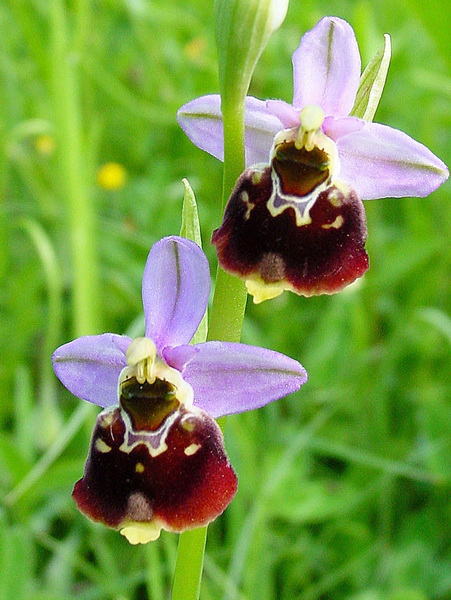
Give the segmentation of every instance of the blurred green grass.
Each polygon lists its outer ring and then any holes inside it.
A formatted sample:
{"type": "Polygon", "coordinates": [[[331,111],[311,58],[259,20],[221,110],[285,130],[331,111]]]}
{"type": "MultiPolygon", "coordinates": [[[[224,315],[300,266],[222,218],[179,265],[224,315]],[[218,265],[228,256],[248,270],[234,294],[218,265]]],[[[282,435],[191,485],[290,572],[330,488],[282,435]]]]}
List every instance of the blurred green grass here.
{"type": "MultiPolygon", "coordinates": [[[[229,454],[239,476],[239,493],[225,515],[210,528],[202,600],[446,600],[451,597],[450,500],[451,466],[450,438],[451,418],[450,183],[428,198],[366,202],[371,268],[360,284],[337,296],[306,299],[287,295],[257,307],[249,305],[242,340],[280,350],[300,360],[310,372],[310,382],[298,393],[254,413],[228,418],[226,437],[229,454]]],[[[168,598],[178,538],[165,533],[156,544],[141,548],[130,547],[122,537],[89,522],[77,512],[70,496],[73,482],[81,476],[95,411],[76,402],[54,379],[48,359],[53,348],[74,336],[72,305],[73,273],[65,197],[67,182],[61,178],[58,157],[64,143],[56,129],[49,38],[51,34],[50,3],[37,0],[4,0],[0,5],[2,40],[0,51],[0,268],[3,284],[0,290],[0,380],[4,396],[0,408],[0,488],[4,501],[0,510],[0,598],[40,600],[168,598]]],[[[211,1],[76,0],[64,4],[68,25],[70,53],[80,86],[80,138],[86,189],[96,209],[100,283],[99,329],[118,332],[139,331],[141,277],[149,246],[159,238],[179,231],[183,188],[180,179],[187,177],[196,192],[206,249],[214,272],[215,261],[207,239],[220,219],[221,164],[192,146],[176,125],[175,112],[180,105],[198,95],[218,91],[211,1]],[[127,185],[115,191],[100,189],[95,180],[98,168],[111,160],[125,166],[127,185]]],[[[303,32],[325,14],[338,14],[354,25],[365,64],[388,31],[392,36],[393,57],[385,93],[375,119],[406,131],[450,163],[451,86],[449,25],[451,13],[443,1],[427,6],[417,0],[404,0],[400,3],[292,0],[286,22],[269,43],[253,79],[251,93],[259,97],[292,98],[291,56],[303,32]]]]}

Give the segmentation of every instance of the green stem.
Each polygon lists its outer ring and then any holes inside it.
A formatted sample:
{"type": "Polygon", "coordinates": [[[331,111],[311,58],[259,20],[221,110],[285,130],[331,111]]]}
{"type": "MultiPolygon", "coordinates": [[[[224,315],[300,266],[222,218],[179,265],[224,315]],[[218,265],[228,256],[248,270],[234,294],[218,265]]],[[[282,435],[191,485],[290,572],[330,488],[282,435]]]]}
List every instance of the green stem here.
{"type": "MultiPolygon", "coordinates": [[[[247,293],[243,281],[225,272],[218,266],[215,289],[210,316],[208,339],[238,342],[240,339],[247,297],[247,293]]],[[[244,99],[223,96],[222,103],[222,108],[224,127],[224,168],[222,206],[222,211],[237,180],[243,171],[245,166],[244,143],[244,99]]]]}
{"type": "Polygon", "coordinates": [[[207,533],[207,527],[200,528],[185,532],[180,535],[177,555],[177,559],[172,594],[172,600],[196,600],[199,598],[207,533]]]}
{"type": "Polygon", "coordinates": [[[220,267],[218,267],[217,274],[215,291],[210,316],[210,320],[208,336],[208,340],[219,340],[236,342],[240,341],[246,303],[247,293],[243,281],[236,278],[223,271],[220,267]]]}
{"type": "Polygon", "coordinates": [[[97,332],[101,328],[99,320],[99,289],[97,267],[95,208],[91,199],[87,182],[87,169],[84,160],[82,137],[82,121],[77,64],[79,57],[76,52],[71,52],[65,10],[61,0],[53,0],[51,13],[52,23],[52,70],[54,105],[62,188],[65,194],[68,208],[73,267],[73,293],[74,335],[78,336],[97,332]]]}
{"type": "Polygon", "coordinates": [[[145,549],[148,567],[149,566],[147,574],[147,593],[149,598],[154,599],[161,599],[165,597],[165,593],[164,578],[162,568],[162,560],[160,546],[157,544],[146,544],[145,549]]]}
{"type": "MultiPolygon", "coordinates": [[[[238,342],[240,340],[247,295],[244,283],[240,280],[226,273],[222,269],[218,268],[207,339],[238,342]]],[[[200,591],[207,531],[206,527],[185,532],[180,535],[172,596],[172,600],[198,600],[200,591]]],[[[224,207],[234,185],[244,168],[244,99],[231,98],[227,99],[223,98],[222,106],[224,129],[224,170],[222,207],[224,207]]],[[[222,430],[224,426],[224,418],[220,423],[222,430]]]]}

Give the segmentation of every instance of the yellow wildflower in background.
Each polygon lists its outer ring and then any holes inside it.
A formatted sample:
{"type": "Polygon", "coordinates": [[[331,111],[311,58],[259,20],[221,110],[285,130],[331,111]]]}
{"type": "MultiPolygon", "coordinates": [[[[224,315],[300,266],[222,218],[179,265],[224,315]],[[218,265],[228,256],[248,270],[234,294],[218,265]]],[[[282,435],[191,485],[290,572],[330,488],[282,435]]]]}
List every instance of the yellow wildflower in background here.
{"type": "Polygon", "coordinates": [[[127,173],[125,167],[119,163],[115,162],[108,162],[98,168],[96,180],[98,185],[103,189],[112,191],[122,189],[125,185],[127,178],[127,173]]]}
{"type": "Polygon", "coordinates": [[[48,155],[52,154],[55,148],[55,140],[53,136],[49,134],[41,134],[36,137],[34,141],[34,145],[37,151],[41,154],[48,155]]]}
{"type": "Polygon", "coordinates": [[[195,62],[205,57],[205,53],[207,49],[207,40],[202,37],[196,37],[186,44],[184,48],[184,54],[191,60],[195,62]]]}

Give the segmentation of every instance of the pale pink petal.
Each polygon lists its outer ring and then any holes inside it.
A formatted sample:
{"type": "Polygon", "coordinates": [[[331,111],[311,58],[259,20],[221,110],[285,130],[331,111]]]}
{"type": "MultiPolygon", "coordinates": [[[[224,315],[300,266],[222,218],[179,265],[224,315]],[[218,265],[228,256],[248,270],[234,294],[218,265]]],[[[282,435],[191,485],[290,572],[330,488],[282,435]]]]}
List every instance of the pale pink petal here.
{"type": "Polygon", "coordinates": [[[266,100],[266,106],[269,112],[279,119],[285,129],[292,128],[299,126],[299,115],[300,111],[295,109],[293,106],[281,100],[266,100]]]}
{"type": "Polygon", "coordinates": [[[325,17],[311,30],[302,37],[299,47],[293,54],[294,84],[293,106],[300,109],[309,104],[319,105],[324,111],[326,115],[347,116],[353,107],[359,83],[361,67],[359,51],[354,32],[348,23],[337,17],[325,17]]]}
{"type": "Polygon", "coordinates": [[[330,116],[325,119],[322,129],[326,135],[335,141],[346,135],[360,131],[365,126],[365,121],[362,120],[355,117],[347,117],[337,118],[330,116]]]}
{"type": "Polygon", "coordinates": [[[76,396],[105,408],[118,402],[117,388],[119,375],[126,364],[125,353],[131,341],[129,337],[109,333],[99,335],[85,336],[60,346],[53,354],[52,360],[55,373],[66,388],[76,396]]]}
{"type": "MultiPolygon", "coordinates": [[[[182,129],[195,145],[219,159],[223,161],[223,126],[219,95],[206,95],[189,102],[180,108],[177,114],[177,119],[182,129]]],[[[280,120],[267,109],[265,102],[252,97],[247,97],[245,103],[245,139],[246,165],[255,164],[261,162],[268,162],[274,135],[284,127],[280,120]]]]}
{"type": "Polygon", "coordinates": [[[243,344],[223,342],[207,342],[193,346],[198,352],[186,363],[182,353],[178,358],[174,352],[171,358],[172,365],[181,371],[184,379],[193,387],[195,405],[205,410],[215,417],[256,409],[297,390],[307,381],[307,372],[297,361],[275,351],[243,344]]]}
{"type": "Polygon", "coordinates": [[[445,164],[427,148],[401,131],[376,123],[366,123],[361,130],[340,138],[337,142],[341,166],[340,178],[352,185],[362,199],[373,199],[386,197],[427,196],[441,185],[448,177],[449,173],[445,164]]]}

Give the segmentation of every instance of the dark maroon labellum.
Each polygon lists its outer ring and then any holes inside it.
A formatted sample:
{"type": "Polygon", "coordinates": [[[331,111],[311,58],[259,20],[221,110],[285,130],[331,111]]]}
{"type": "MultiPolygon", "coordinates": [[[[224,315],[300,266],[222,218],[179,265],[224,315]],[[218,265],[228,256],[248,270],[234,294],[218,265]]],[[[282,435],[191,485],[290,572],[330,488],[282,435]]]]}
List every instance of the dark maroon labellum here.
{"type": "Polygon", "coordinates": [[[368,258],[365,248],[367,230],[363,204],[354,190],[343,184],[327,185],[327,155],[316,149],[312,152],[296,149],[293,144],[286,144],[282,152],[275,154],[272,166],[249,168],[240,177],[229,200],[221,227],[213,233],[212,242],[216,247],[219,261],[224,269],[246,280],[255,280],[268,285],[277,285],[305,296],[336,293],[351,283],[368,269],[368,258]]]}
{"type": "Polygon", "coordinates": [[[225,452],[222,434],[216,422],[206,412],[194,407],[186,408],[175,399],[171,384],[158,380],[152,384],[140,384],[133,378],[122,384],[121,406],[105,410],[98,416],[83,477],[75,486],[73,496],[80,510],[91,519],[120,530],[125,524],[158,522],[165,529],[177,532],[207,524],[224,511],[236,492],[237,480],[225,452]]]}

